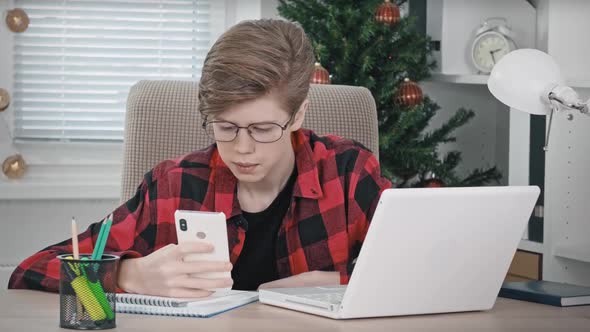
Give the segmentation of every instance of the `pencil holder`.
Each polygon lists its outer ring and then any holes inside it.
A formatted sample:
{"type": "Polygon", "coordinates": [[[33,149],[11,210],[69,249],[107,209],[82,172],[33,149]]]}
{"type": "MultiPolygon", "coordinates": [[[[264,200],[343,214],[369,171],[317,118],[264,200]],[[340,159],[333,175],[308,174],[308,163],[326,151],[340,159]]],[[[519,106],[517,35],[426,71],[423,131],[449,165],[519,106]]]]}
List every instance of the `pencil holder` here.
{"type": "Polygon", "coordinates": [[[70,255],[60,255],[60,283],[59,287],[60,297],[60,327],[72,329],[91,329],[95,330],[116,328],[116,303],[115,299],[118,256],[104,254],[100,260],[90,260],[91,255],[80,255],[80,259],[75,259],[70,255]]]}

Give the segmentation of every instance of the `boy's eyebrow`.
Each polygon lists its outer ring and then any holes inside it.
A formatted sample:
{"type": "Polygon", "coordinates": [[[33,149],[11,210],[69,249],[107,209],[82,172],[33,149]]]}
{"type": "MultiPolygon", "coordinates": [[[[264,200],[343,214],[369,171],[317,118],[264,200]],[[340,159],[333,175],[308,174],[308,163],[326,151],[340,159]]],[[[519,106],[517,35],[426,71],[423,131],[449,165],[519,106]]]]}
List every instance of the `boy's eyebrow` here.
{"type": "Polygon", "coordinates": [[[211,121],[223,121],[232,123],[236,124],[234,123],[236,122],[228,120],[223,118],[224,117],[212,117],[212,118],[208,120],[211,121]]]}

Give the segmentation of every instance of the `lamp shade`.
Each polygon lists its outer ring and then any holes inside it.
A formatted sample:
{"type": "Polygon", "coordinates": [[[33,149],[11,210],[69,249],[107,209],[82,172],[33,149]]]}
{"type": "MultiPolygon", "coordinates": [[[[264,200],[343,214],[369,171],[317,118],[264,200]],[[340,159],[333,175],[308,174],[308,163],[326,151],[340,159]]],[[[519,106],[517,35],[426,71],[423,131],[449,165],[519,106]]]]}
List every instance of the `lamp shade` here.
{"type": "Polygon", "coordinates": [[[558,85],[564,85],[564,80],[557,64],[552,57],[541,51],[534,49],[519,49],[509,53],[500,59],[500,60],[493,68],[487,83],[488,88],[494,97],[503,103],[510,107],[527,113],[545,115],[550,110],[547,97],[548,92],[554,87],[558,85]]]}

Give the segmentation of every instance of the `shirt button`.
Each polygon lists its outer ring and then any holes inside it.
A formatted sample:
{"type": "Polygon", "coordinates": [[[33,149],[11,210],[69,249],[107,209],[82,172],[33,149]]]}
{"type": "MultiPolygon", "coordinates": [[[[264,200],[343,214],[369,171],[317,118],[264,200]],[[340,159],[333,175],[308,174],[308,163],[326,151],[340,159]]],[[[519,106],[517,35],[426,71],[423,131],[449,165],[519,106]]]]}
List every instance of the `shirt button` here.
{"type": "Polygon", "coordinates": [[[235,238],[233,242],[234,242],[235,245],[239,244],[241,242],[239,238],[235,238]]]}
{"type": "Polygon", "coordinates": [[[317,191],[316,190],[312,188],[310,191],[312,192],[310,193],[317,194],[317,191]]]}

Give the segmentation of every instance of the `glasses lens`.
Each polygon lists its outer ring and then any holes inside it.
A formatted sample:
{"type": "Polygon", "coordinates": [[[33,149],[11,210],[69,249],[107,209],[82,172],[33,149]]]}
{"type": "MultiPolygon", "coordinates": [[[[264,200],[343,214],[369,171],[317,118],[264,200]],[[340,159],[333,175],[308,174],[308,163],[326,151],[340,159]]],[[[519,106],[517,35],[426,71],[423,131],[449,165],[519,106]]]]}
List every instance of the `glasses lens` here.
{"type": "Polygon", "coordinates": [[[237,128],[234,124],[227,122],[213,122],[211,123],[207,123],[205,127],[206,132],[208,136],[216,141],[223,142],[228,142],[233,140],[236,136],[237,128]]]}
{"type": "Polygon", "coordinates": [[[270,123],[261,123],[257,124],[253,124],[248,127],[248,130],[252,138],[256,141],[263,143],[269,143],[274,142],[278,140],[282,137],[283,130],[278,124],[270,123]]]}

